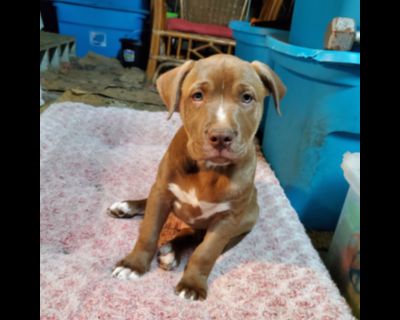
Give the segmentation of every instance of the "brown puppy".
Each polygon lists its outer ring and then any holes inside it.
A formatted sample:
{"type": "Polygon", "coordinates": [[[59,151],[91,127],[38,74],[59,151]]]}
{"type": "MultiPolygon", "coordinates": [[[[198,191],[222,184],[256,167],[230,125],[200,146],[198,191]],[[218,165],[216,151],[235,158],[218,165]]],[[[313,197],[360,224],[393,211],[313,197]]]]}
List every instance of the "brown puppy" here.
{"type": "MultiPolygon", "coordinates": [[[[170,113],[179,109],[183,125],[174,137],[160,164],[156,180],[147,200],[118,202],[112,205],[108,213],[116,217],[129,217],[146,209],[138,239],[131,253],[118,262],[113,274],[121,279],[134,279],[148,271],[151,262],[157,250],[157,244],[161,230],[170,212],[195,230],[202,230],[202,240],[193,253],[181,279],[175,289],[176,293],[188,299],[205,299],[207,292],[207,279],[218,256],[225,250],[240,241],[252,228],[258,217],[257,193],[254,183],[256,164],[256,156],[254,138],[262,116],[264,96],[272,94],[276,108],[279,114],[279,100],[284,96],[286,89],[276,74],[267,66],[259,62],[248,63],[230,55],[219,54],[195,62],[190,61],[162,75],[157,82],[157,88],[170,113]]],[[[165,269],[171,269],[178,264],[174,244],[166,244],[160,250],[159,263],[165,269]]],[[[193,236],[194,232],[185,233],[193,236]]]]}

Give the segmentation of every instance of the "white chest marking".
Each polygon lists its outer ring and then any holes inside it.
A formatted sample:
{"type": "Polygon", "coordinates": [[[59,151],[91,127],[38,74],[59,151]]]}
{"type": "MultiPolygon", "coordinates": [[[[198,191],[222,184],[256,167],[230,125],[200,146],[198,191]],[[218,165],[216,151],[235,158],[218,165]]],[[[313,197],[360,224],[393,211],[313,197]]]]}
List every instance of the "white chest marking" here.
{"type": "Polygon", "coordinates": [[[190,189],[189,193],[181,189],[178,185],[174,183],[169,183],[168,188],[178,199],[181,202],[192,205],[194,207],[198,207],[199,205],[199,201],[197,198],[195,189],[190,189]]]}
{"type": "Polygon", "coordinates": [[[206,219],[219,212],[227,211],[230,210],[230,203],[228,202],[214,203],[204,201],[200,201],[200,207],[202,211],[202,215],[195,218],[197,219],[194,220],[205,219],[206,219]]]}
{"type": "Polygon", "coordinates": [[[230,210],[230,203],[228,202],[215,203],[204,201],[200,201],[197,197],[195,189],[191,189],[187,192],[183,190],[176,184],[170,183],[168,187],[171,192],[177,197],[180,202],[188,204],[194,207],[199,207],[203,213],[199,216],[192,220],[192,222],[199,219],[205,219],[210,217],[216,213],[225,211],[230,210]]]}

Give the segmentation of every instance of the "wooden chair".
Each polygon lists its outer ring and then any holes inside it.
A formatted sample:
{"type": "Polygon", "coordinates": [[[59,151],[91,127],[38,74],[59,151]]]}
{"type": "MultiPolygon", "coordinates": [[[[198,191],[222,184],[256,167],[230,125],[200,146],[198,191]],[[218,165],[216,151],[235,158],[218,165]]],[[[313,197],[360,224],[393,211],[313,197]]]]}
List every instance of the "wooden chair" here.
{"type": "MultiPolygon", "coordinates": [[[[277,20],[279,16],[283,6],[285,5],[285,1],[283,0],[263,0],[263,4],[258,18],[254,17],[250,19],[251,24],[253,25],[258,22],[267,21],[275,21],[277,20]]],[[[288,0],[289,6],[293,6],[293,0],[288,0]]]]}
{"type": "Polygon", "coordinates": [[[228,28],[229,20],[243,20],[248,9],[248,0],[180,0],[180,18],[170,19],[166,20],[166,4],[164,0],[152,0],[152,6],[153,26],[149,59],[146,72],[147,80],[154,82],[162,68],[180,65],[185,61],[189,59],[196,60],[213,54],[220,53],[232,54],[235,46],[235,41],[232,37],[232,31],[228,28]]]}

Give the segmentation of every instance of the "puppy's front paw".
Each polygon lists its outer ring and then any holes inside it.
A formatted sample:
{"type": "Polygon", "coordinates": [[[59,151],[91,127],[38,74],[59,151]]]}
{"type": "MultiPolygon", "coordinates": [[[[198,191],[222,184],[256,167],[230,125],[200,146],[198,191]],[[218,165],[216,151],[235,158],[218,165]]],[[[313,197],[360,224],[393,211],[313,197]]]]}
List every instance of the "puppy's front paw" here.
{"type": "Polygon", "coordinates": [[[175,288],[175,294],[176,294],[181,298],[185,298],[191,300],[205,300],[207,296],[207,289],[205,286],[199,285],[189,284],[182,280],[181,280],[175,288]]]}
{"type": "Polygon", "coordinates": [[[123,259],[118,262],[112,273],[112,276],[120,279],[127,280],[137,279],[146,272],[148,268],[139,262],[141,261],[137,259],[134,258],[136,257],[130,254],[123,259]]]}
{"type": "Polygon", "coordinates": [[[137,272],[129,268],[126,268],[121,266],[117,266],[112,273],[113,278],[114,277],[118,277],[116,278],[124,280],[129,280],[138,279],[140,276],[141,275],[137,272]]]}

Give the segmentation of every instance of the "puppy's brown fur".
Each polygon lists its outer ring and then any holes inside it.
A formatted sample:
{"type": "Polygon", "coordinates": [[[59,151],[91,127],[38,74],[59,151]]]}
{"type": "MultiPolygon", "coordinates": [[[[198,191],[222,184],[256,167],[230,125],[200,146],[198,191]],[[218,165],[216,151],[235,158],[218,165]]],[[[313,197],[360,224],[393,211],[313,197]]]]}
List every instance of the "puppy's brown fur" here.
{"type": "MultiPolygon", "coordinates": [[[[140,202],[141,207],[145,207],[145,212],[138,239],[131,253],[121,260],[117,265],[142,274],[149,270],[150,264],[157,250],[157,245],[162,228],[170,213],[182,221],[192,230],[203,230],[204,236],[192,255],[181,279],[175,289],[177,293],[192,299],[205,299],[207,294],[207,279],[218,256],[225,250],[240,241],[253,227],[258,217],[257,191],[254,185],[254,179],[256,167],[256,156],[254,138],[262,116],[264,96],[272,94],[277,109],[279,113],[279,101],[284,95],[286,89],[277,75],[267,66],[259,62],[248,63],[233,56],[220,54],[198,61],[190,61],[162,75],[157,82],[159,92],[170,113],[179,110],[183,125],[174,137],[160,164],[156,180],[146,202],[140,202]]],[[[138,202],[129,202],[131,209],[138,209],[138,202]]],[[[193,235],[193,231],[187,230],[182,233],[193,235]]],[[[119,215],[115,212],[111,212],[115,216],[119,215]]]]}

